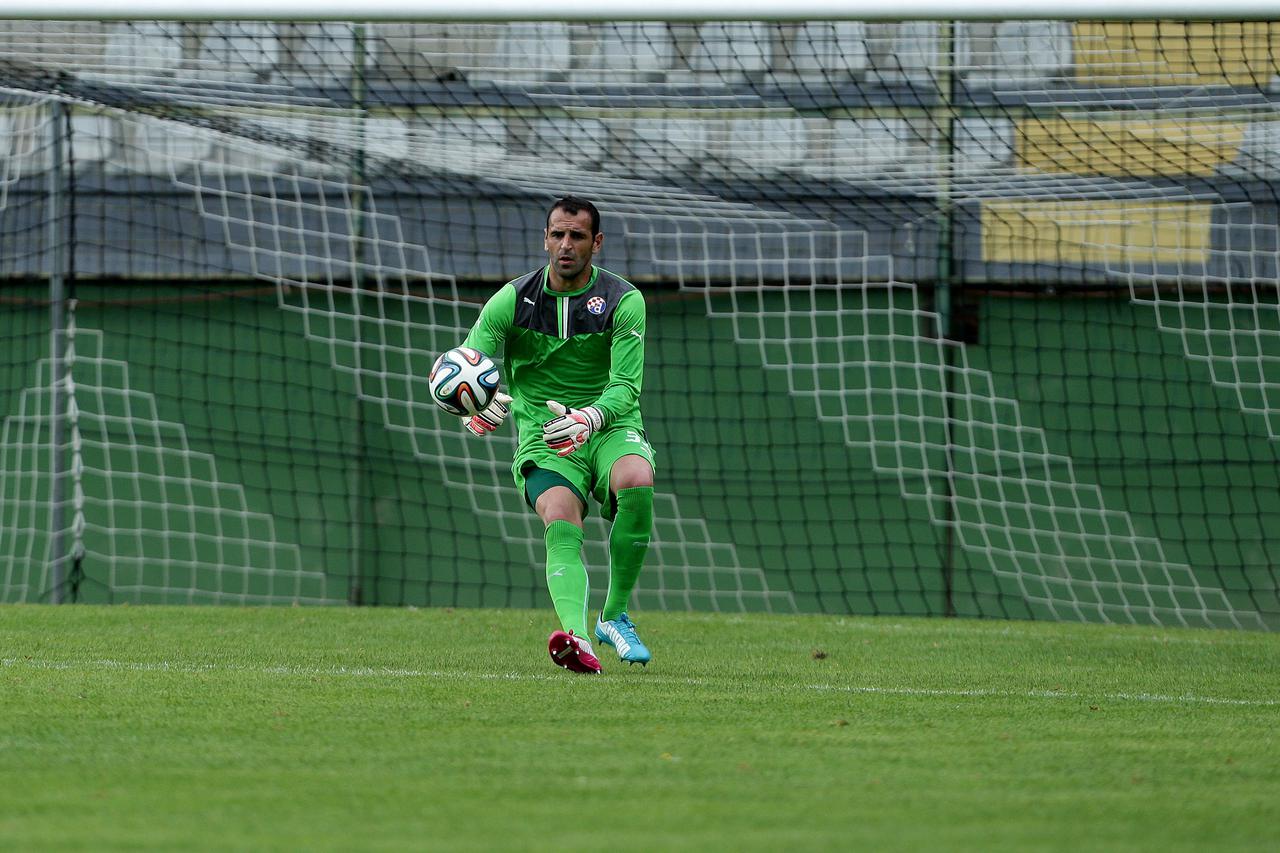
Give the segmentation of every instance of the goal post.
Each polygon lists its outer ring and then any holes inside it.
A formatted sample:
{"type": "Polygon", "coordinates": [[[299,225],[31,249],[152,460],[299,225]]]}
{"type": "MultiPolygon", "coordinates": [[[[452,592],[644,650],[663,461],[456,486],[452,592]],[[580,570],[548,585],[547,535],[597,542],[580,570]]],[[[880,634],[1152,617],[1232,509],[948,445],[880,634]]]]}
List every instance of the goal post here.
{"type": "MultiPolygon", "coordinates": [[[[790,5],[607,3],[552,14],[504,5],[372,4],[359,10],[277,1],[252,5],[7,4],[0,47],[0,331],[0,601],[59,600],[530,606],[543,604],[541,528],[510,483],[511,432],[475,440],[428,400],[425,376],[436,354],[458,343],[494,288],[545,261],[538,232],[550,200],[568,191],[594,199],[604,214],[601,264],[638,284],[650,312],[643,414],[658,460],[655,534],[636,600],[643,607],[1037,618],[1249,628],[1280,627],[1280,24],[1263,4],[1145,3],[894,4],[790,5]]],[[[594,588],[605,589],[607,532],[594,513],[585,538],[594,588]]]]}

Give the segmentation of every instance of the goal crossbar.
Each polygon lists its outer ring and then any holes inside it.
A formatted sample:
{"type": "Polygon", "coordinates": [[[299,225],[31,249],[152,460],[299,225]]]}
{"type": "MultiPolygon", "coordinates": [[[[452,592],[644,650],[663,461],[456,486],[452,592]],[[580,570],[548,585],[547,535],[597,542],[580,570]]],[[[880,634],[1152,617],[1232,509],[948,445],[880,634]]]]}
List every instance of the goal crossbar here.
{"type": "Polygon", "coordinates": [[[224,20],[367,21],[620,21],[835,20],[1117,20],[1268,20],[1280,16],[1280,4],[1272,0],[1224,0],[1210,5],[1196,0],[1085,0],[1069,3],[1058,0],[990,0],[960,5],[946,0],[877,0],[852,5],[845,0],[802,0],[785,4],[772,0],[624,0],[544,6],[515,0],[488,0],[463,5],[449,0],[376,0],[356,7],[338,0],[222,0],[209,3],[172,0],[8,0],[0,4],[0,18],[55,20],[224,20]]]}

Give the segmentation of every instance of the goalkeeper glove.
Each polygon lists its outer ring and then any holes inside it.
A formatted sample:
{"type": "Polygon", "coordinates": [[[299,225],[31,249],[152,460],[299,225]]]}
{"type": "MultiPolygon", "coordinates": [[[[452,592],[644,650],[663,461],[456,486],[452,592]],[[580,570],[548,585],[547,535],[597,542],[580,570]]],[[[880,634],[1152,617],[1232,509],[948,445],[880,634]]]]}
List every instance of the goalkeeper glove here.
{"type": "Polygon", "coordinates": [[[463,418],[464,426],[474,435],[483,437],[501,426],[509,414],[509,404],[513,401],[511,396],[499,391],[488,405],[475,415],[463,418]]]}
{"type": "Polygon", "coordinates": [[[591,406],[575,409],[568,408],[558,402],[548,400],[546,404],[549,410],[556,416],[543,424],[543,438],[545,443],[561,457],[570,455],[584,445],[593,432],[598,431],[603,425],[603,413],[598,408],[591,406]]]}

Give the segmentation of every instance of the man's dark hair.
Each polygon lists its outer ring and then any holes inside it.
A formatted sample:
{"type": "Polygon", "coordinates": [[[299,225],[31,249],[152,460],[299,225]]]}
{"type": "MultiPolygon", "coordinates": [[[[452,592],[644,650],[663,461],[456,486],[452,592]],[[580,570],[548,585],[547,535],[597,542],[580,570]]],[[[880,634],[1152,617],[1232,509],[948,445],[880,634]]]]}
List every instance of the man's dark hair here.
{"type": "Polygon", "coordinates": [[[547,216],[547,227],[549,227],[551,215],[557,210],[562,210],[571,216],[575,215],[584,210],[590,214],[591,228],[591,236],[593,237],[599,232],[600,222],[600,213],[593,203],[585,199],[571,195],[566,195],[556,200],[548,211],[547,216]]]}

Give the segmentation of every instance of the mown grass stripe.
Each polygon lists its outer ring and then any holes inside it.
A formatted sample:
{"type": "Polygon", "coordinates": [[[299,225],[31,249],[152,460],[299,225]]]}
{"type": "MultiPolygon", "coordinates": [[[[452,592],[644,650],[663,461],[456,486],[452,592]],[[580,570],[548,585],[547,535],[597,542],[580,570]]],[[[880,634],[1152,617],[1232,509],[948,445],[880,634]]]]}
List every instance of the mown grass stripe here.
{"type": "MultiPolygon", "coordinates": [[[[464,681],[561,681],[571,676],[556,672],[544,674],[510,672],[506,673],[369,667],[344,667],[250,666],[220,663],[193,664],[189,663],[124,661],[107,659],[82,661],[5,658],[0,660],[4,667],[27,667],[44,670],[163,672],[192,673],[217,672],[296,676],[454,679],[464,681]]],[[[1091,699],[1111,701],[1228,705],[1262,707],[1280,706],[1280,699],[1254,699],[1186,694],[1173,695],[1109,692],[1088,694],[1072,691],[1048,690],[1015,691],[1009,690],[895,687],[871,685],[846,685],[818,683],[799,685],[804,690],[861,694],[950,698],[984,698],[1082,700],[1091,699]]],[[[646,682],[695,686],[732,683],[731,679],[720,680],[649,675],[646,682]]],[[[754,685],[753,690],[767,689],[767,685],[754,685]]],[[[778,689],[792,690],[790,685],[778,689]]]]}

